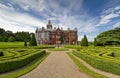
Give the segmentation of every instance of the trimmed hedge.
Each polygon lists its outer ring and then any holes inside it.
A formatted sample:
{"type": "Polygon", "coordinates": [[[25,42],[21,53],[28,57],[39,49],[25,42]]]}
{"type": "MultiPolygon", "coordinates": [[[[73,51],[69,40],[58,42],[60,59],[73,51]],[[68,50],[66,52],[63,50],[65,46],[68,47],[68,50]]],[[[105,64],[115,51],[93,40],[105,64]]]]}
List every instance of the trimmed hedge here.
{"type": "Polygon", "coordinates": [[[112,56],[114,56],[113,52],[107,53],[109,52],[104,53],[100,53],[99,55],[99,53],[95,55],[96,54],[91,54],[93,53],[88,50],[81,51],[83,50],[79,51],[81,52],[75,51],[74,50],[73,54],[79,57],[91,65],[96,68],[104,71],[109,72],[120,75],[120,61],[117,59],[112,56]]]}
{"type": "Polygon", "coordinates": [[[0,63],[0,73],[8,72],[9,71],[22,67],[26,65],[37,58],[40,57],[46,53],[44,49],[43,51],[38,51],[24,56],[13,58],[15,59],[6,60],[2,61],[1,59],[0,63]]]}
{"type": "Polygon", "coordinates": [[[0,56],[4,56],[3,52],[0,52],[0,56]]]}

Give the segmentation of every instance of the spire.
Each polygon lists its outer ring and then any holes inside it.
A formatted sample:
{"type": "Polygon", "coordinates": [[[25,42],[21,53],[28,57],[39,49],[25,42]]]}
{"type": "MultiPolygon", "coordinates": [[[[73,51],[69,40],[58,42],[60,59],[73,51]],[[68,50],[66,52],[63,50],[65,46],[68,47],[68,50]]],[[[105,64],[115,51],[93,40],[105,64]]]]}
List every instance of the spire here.
{"type": "Polygon", "coordinates": [[[48,20],[48,25],[51,25],[51,20],[48,20]]]}
{"type": "Polygon", "coordinates": [[[51,20],[48,20],[47,29],[52,29],[52,27],[51,20]]]}

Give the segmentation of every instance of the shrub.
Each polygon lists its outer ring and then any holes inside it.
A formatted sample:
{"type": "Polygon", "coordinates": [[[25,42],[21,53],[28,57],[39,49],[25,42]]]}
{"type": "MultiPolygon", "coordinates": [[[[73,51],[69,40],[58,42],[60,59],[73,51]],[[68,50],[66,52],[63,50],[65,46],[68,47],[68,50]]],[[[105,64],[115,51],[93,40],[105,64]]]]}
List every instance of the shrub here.
{"type": "MultiPolygon", "coordinates": [[[[1,60],[0,63],[0,73],[7,72],[18,68],[22,67],[26,65],[37,58],[40,57],[46,53],[43,49],[43,51],[39,51],[23,56],[17,55],[19,56],[12,56],[14,57],[8,60],[1,60]]],[[[6,58],[7,58],[7,57],[6,56],[6,58]]]]}
{"type": "Polygon", "coordinates": [[[4,56],[3,52],[0,52],[0,56],[4,56]]]}
{"type": "Polygon", "coordinates": [[[85,52],[82,52],[82,49],[81,52],[76,51],[72,53],[75,55],[81,58],[92,66],[99,69],[104,71],[109,72],[120,75],[120,61],[118,60],[113,59],[114,57],[114,53],[110,52],[112,53],[106,53],[108,52],[104,53],[105,52],[95,55],[89,53],[92,53],[88,51],[90,50],[85,50],[85,52]]]}
{"type": "Polygon", "coordinates": [[[36,41],[35,36],[36,35],[32,34],[32,37],[30,41],[30,46],[37,46],[37,42],[36,41]]]}
{"type": "Polygon", "coordinates": [[[25,38],[24,42],[24,46],[27,46],[27,40],[25,38]]]}
{"type": "Polygon", "coordinates": [[[94,42],[94,46],[97,46],[97,42],[95,37],[94,42]]]}
{"type": "Polygon", "coordinates": [[[83,37],[81,41],[81,46],[88,46],[88,41],[86,35],[84,35],[84,39],[83,37]]]}

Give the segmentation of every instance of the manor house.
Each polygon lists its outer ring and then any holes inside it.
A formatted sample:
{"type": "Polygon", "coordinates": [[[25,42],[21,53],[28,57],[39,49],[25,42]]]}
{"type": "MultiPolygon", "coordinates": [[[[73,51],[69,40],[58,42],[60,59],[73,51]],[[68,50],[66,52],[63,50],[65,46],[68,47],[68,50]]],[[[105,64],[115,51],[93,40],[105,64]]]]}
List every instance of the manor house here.
{"type": "Polygon", "coordinates": [[[69,30],[63,30],[63,28],[59,28],[59,25],[56,29],[56,27],[53,28],[50,20],[49,19],[47,26],[46,24],[46,28],[42,27],[43,28],[37,28],[35,32],[36,42],[37,40],[37,45],[48,44],[77,44],[78,38],[77,32],[77,28],[73,29],[75,30],[70,30],[70,28],[67,29],[69,30]]]}

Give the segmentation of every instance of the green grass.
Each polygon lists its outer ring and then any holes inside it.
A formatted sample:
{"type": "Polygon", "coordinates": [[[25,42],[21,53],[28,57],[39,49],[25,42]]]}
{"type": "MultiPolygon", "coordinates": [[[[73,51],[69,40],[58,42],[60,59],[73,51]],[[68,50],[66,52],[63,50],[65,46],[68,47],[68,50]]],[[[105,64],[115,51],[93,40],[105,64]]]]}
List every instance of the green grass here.
{"type": "Polygon", "coordinates": [[[27,48],[32,49],[30,48],[37,49],[41,49],[50,48],[54,48],[54,45],[44,45],[34,46],[30,46],[29,47],[29,42],[27,42],[28,45],[26,46],[24,46],[24,42],[0,42],[0,49],[4,49],[13,48],[21,48],[19,49],[23,48],[27,48]]]}
{"type": "Polygon", "coordinates": [[[0,48],[4,48],[2,49],[6,48],[4,49],[9,48],[13,48],[24,47],[24,42],[0,42],[0,48]]]}
{"type": "Polygon", "coordinates": [[[95,78],[108,78],[100,74],[96,73],[93,71],[92,71],[85,66],[84,66],[82,62],[81,62],[72,55],[73,54],[67,53],[69,56],[76,64],[80,69],[82,71],[90,75],[95,78]]]}
{"type": "Polygon", "coordinates": [[[45,55],[41,57],[35,62],[31,65],[26,67],[26,68],[23,69],[13,73],[11,73],[1,77],[0,78],[15,78],[23,75],[31,71],[37,67],[50,53],[46,53],[45,55]]]}
{"type": "Polygon", "coordinates": [[[67,51],[69,49],[65,48],[50,48],[49,51],[67,51]]]}

